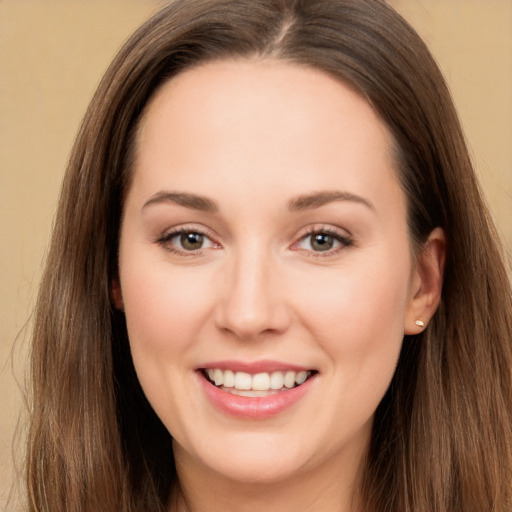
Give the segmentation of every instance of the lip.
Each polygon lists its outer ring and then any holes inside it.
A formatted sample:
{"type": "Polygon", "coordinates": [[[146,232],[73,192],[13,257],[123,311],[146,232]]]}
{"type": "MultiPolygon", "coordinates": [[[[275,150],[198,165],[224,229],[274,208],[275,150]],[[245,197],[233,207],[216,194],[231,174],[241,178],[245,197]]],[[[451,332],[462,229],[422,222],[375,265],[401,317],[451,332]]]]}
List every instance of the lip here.
{"type": "Polygon", "coordinates": [[[220,361],[208,362],[196,368],[196,370],[211,369],[231,370],[235,372],[245,372],[250,374],[254,374],[266,372],[270,373],[276,371],[294,371],[296,372],[312,370],[312,368],[302,366],[278,361],[268,360],[264,360],[247,362],[235,360],[224,360],[220,361]]]}
{"type": "Polygon", "coordinates": [[[307,370],[303,367],[275,362],[268,364],[269,362],[246,363],[232,361],[213,362],[201,367],[196,371],[197,377],[207,398],[214,407],[223,413],[237,418],[249,420],[263,420],[277,416],[293,406],[305,396],[314,384],[318,375],[316,372],[302,384],[290,389],[285,389],[277,393],[262,397],[250,397],[236,395],[218,388],[204,377],[202,370],[208,368],[230,369],[236,371],[243,371],[253,374],[262,372],[283,371],[287,370],[296,371],[307,370]]]}

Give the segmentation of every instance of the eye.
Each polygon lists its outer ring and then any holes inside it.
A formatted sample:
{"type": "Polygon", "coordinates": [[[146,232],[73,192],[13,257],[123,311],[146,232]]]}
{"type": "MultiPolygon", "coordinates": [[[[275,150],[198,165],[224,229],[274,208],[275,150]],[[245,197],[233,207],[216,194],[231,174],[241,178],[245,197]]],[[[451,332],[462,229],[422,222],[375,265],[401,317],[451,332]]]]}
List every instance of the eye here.
{"type": "Polygon", "coordinates": [[[166,234],[159,239],[158,242],[160,244],[170,251],[177,253],[194,253],[200,250],[218,246],[205,234],[196,230],[190,230],[180,229],[166,234]]]}
{"type": "Polygon", "coordinates": [[[194,232],[189,232],[185,233],[181,233],[180,235],[177,235],[170,240],[176,239],[175,243],[179,241],[179,245],[185,250],[190,251],[201,249],[203,245],[205,238],[202,234],[194,232]]]}
{"type": "Polygon", "coordinates": [[[303,250],[312,251],[316,253],[327,253],[334,252],[338,249],[352,245],[352,240],[348,237],[340,234],[331,230],[327,230],[315,230],[302,237],[296,245],[297,248],[303,250]]]}

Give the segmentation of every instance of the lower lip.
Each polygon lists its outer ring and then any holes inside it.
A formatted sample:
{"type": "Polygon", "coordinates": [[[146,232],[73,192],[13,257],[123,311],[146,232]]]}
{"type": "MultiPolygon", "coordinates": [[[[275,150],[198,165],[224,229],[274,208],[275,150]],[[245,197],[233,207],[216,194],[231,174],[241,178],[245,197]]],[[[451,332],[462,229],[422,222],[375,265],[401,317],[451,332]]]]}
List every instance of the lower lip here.
{"type": "Polygon", "coordinates": [[[270,418],[283,412],[301,399],[310,389],[315,376],[311,377],[299,386],[290,389],[286,389],[275,394],[269,395],[265,397],[249,397],[236,395],[222,390],[218,388],[208,381],[203,375],[199,373],[199,377],[205,393],[214,406],[223,412],[235,417],[247,419],[257,420],[270,418]]]}

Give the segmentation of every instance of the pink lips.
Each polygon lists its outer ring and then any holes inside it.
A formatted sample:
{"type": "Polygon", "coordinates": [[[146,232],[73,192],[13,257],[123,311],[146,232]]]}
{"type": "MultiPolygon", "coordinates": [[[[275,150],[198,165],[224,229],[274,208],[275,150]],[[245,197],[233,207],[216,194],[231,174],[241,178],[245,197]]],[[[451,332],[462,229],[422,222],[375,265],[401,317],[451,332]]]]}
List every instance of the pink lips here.
{"type": "Polygon", "coordinates": [[[218,388],[205,378],[201,370],[208,368],[216,368],[224,370],[242,371],[252,374],[263,372],[284,371],[289,370],[299,372],[308,368],[272,361],[263,361],[248,363],[237,361],[219,361],[209,363],[200,368],[197,372],[200,383],[207,397],[216,408],[225,413],[232,416],[245,419],[262,420],[278,415],[299,401],[310,389],[316,376],[315,374],[299,386],[289,389],[284,389],[277,393],[262,397],[250,397],[236,395],[218,388]]]}
{"type": "Polygon", "coordinates": [[[263,372],[284,371],[290,370],[298,372],[311,369],[303,366],[269,360],[264,360],[252,362],[248,362],[232,360],[223,360],[221,361],[208,362],[201,366],[202,369],[217,368],[224,370],[243,371],[252,374],[263,372]]]}

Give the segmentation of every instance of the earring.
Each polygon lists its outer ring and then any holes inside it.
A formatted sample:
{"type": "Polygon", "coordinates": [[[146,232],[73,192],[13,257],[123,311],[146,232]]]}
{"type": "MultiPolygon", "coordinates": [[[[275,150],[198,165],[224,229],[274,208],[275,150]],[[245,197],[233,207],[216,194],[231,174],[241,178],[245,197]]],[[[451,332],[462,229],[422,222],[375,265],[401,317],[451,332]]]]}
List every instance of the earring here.
{"type": "Polygon", "coordinates": [[[415,324],[420,327],[424,327],[425,324],[424,323],[422,320],[417,320],[416,319],[415,324]]]}

